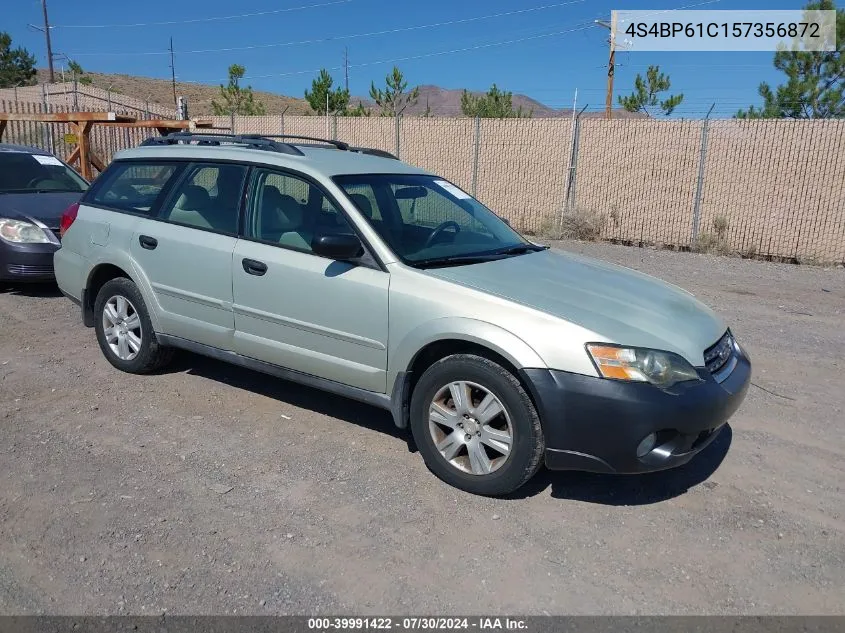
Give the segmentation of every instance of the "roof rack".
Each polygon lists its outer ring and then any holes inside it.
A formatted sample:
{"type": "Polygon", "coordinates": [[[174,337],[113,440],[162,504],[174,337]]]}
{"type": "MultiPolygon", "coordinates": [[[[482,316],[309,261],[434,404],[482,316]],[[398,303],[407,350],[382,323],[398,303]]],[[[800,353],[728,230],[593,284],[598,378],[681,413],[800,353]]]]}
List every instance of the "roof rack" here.
{"type": "Polygon", "coordinates": [[[210,145],[219,146],[223,144],[235,145],[278,152],[291,155],[304,156],[303,152],[291,144],[276,142],[267,137],[229,134],[212,134],[181,132],[174,132],[162,137],[152,137],[142,142],[143,146],[185,144],[210,145]]]}
{"type": "Polygon", "coordinates": [[[144,146],[182,144],[213,145],[218,146],[224,144],[234,145],[283,153],[291,155],[303,156],[305,154],[296,146],[307,146],[303,143],[281,142],[276,141],[285,139],[305,141],[310,141],[327,145],[342,151],[348,151],[390,159],[399,160],[394,154],[381,149],[351,146],[345,142],[308,136],[292,135],[231,134],[179,132],[174,132],[165,136],[149,138],[140,144],[144,146]]]}
{"type": "Polygon", "coordinates": [[[295,139],[311,141],[331,145],[337,148],[337,149],[346,151],[350,149],[349,145],[342,141],[326,139],[316,137],[296,135],[289,135],[285,134],[279,135],[249,134],[243,136],[244,138],[253,139],[295,139]]]}
{"type": "Polygon", "coordinates": [[[357,147],[349,147],[349,151],[391,159],[395,160],[399,160],[399,158],[393,154],[385,150],[375,148],[357,147]]]}
{"type": "MultiPolygon", "coordinates": [[[[374,148],[358,147],[352,146],[347,143],[342,141],[308,136],[292,135],[273,135],[249,134],[244,136],[251,139],[263,138],[268,139],[294,139],[311,141],[333,146],[342,151],[348,151],[397,160],[399,160],[397,156],[384,150],[374,148]]],[[[291,145],[303,145],[298,143],[291,143],[291,145]]]]}

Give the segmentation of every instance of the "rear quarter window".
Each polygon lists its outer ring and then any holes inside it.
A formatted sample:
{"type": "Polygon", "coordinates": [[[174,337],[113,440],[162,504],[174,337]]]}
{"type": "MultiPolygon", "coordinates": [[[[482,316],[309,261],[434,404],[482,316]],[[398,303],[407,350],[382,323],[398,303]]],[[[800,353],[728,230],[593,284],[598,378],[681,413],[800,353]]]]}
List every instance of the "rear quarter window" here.
{"type": "Polygon", "coordinates": [[[163,191],[180,167],[179,163],[149,162],[115,162],[98,180],[86,201],[94,204],[141,214],[152,215],[155,211],[156,202],[163,191]]]}

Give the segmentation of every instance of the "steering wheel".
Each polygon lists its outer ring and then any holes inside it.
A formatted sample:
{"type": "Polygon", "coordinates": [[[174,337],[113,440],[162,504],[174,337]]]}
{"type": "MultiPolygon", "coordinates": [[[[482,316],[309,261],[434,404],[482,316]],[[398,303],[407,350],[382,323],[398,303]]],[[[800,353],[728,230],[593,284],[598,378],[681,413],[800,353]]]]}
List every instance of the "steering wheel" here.
{"type": "Polygon", "coordinates": [[[447,228],[454,228],[456,236],[461,230],[460,225],[454,221],[445,221],[436,227],[425,242],[423,248],[428,248],[433,245],[437,237],[447,228]]]}
{"type": "Polygon", "coordinates": [[[49,180],[51,179],[46,179],[42,177],[35,177],[28,182],[26,186],[27,189],[31,188],[35,188],[37,184],[44,181],[45,180],[49,180]]]}

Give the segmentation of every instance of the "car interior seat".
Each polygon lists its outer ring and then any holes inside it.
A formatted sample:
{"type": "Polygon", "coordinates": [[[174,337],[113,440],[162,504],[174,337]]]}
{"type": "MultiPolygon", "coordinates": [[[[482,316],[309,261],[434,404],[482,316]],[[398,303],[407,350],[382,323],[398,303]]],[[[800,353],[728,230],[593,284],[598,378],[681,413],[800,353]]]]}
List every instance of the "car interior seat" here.
{"type": "Polygon", "coordinates": [[[209,193],[205,188],[197,185],[188,185],[183,190],[176,202],[169,215],[168,219],[174,222],[191,226],[212,229],[212,225],[205,216],[210,206],[211,200],[209,193]]]}

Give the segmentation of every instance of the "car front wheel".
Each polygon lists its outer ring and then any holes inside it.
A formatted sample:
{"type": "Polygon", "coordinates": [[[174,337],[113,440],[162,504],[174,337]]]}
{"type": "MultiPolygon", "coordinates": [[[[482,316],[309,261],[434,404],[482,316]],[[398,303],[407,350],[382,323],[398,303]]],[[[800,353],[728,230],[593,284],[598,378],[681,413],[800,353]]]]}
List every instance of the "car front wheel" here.
{"type": "Polygon", "coordinates": [[[528,481],[540,467],[545,447],[538,414],[530,398],[514,375],[500,365],[486,358],[468,354],[458,354],[440,360],[426,370],[413,390],[411,406],[411,429],[416,443],[427,465],[439,478],[456,487],[475,494],[494,496],[511,493],[528,481]]]}

